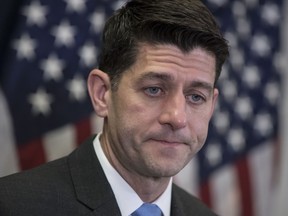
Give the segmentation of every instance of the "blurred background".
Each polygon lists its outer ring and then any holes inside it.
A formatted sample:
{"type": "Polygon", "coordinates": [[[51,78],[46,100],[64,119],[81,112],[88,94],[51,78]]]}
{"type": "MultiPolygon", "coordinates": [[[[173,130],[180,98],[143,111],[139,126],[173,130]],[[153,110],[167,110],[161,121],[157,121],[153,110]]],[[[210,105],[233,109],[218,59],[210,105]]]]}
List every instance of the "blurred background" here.
{"type": "MultiPolygon", "coordinates": [[[[216,17],[230,46],[230,57],[223,69],[222,74],[217,86],[220,91],[219,101],[211,123],[206,145],[184,170],[175,177],[175,182],[189,192],[197,196],[222,216],[288,216],[288,210],[288,98],[288,41],[288,2],[283,0],[206,0],[204,2],[216,17]]],[[[9,0],[1,3],[0,14],[0,177],[25,170],[66,155],[90,135],[101,130],[102,120],[97,118],[93,112],[86,88],[86,79],[89,72],[97,66],[97,56],[101,41],[101,32],[105,21],[115,9],[119,8],[125,1],[113,0],[9,0]]]]}

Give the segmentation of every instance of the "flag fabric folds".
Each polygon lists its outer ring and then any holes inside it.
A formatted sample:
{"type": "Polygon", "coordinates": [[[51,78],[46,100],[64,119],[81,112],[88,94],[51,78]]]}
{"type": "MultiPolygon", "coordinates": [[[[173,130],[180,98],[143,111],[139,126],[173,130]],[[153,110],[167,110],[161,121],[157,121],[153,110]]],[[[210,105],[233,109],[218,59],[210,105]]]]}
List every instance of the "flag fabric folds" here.
{"type": "MultiPolygon", "coordinates": [[[[69,153],[88,136],[101,129],[102,121],[93,112],[86,88],[86,79],[90,71],[97,66],[97,57],[101,42],[100,36],[105,20],[125,1],[113,0],[61,0],[57,1],[41,0],[14,0],[4,4],[1,11],[6,11],[0,25],[0,90],[0,176],[31,168],[69,153]]],[[[243,1],[231,0],[206,0],[204,2],[216,17],[225,37],[230,43],[230,59],[224,66],[220,80],[217,84],[220,94],[218,105],[210,125],[210,129],[206,144],[200,152],[182,172],[175,177],[175,182],[190,192],[198,196],[220,215],[227,216],[271,216],[270,205],[274,188],[276,170],[279,129],[279,109],[281,94],[281,84],[280,25],[283,17],[282,8],[283,0],[247,0],[243,1]]]]}

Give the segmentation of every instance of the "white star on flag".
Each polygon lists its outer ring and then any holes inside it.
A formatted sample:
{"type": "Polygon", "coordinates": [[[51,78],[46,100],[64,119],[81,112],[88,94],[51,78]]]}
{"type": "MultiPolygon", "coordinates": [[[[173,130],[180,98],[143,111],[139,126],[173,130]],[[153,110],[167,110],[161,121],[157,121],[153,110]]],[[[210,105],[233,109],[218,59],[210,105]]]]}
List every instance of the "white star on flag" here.
{"type": "Polygon", "coordinates": [[[280,15],[281,13],[278,6],[275,4],[271,3],[267,3],[263,6],[261,15],[263,20],[265,20],[268,24],[273,25],[278,25],[280,21],[281,16],[280,15]]]}
{"type": "Polygon", "coordinates": [[[252,114],[253,111],[251,103],[252,103],[250,98],[246,96],[244,97],[238,97],[235,104],[235,110],[237,114],[241,117],[241,119],[245,120],[250,118],[252,114]]]}
{"type": "Polygon", "coordinates": [[[243,129],[239,128],[233,128],[228,132],[227,139],[228,143],[232,148],[235,152],[238,152],[245,148],[245,136],[243,132],[243,129]]]}
{"type": "Polygon", "coordinates": [[[35,51],[37,44],[37,42],[29,36],[29,34],[25,33],[19,39],[14,41],[13,46],[17,53],[17,57],[20,59],[25,59],[30,60],[34,58],[35,56],[35,51]]]}
{"type": "Polygon", "coordinates": [[[213,122],[215,126],[217,131],[221,134],[222,134],[227,131],[228,128],[230,124],[230,120],[229,115],[227,112],[221,111],[222,112],[217,112],[213,117],[213,122]]]}
{"type": "Polygon", "coordinates": [[[261,57],[268,57],[271,52],[271,47],[269,38],[265,35],[261,34],[257,34],[252,37],[251,48],[251,50],[257,55],[261,57]]]}
{"type": "Polygon", "coordinates": [[[28,101],[31,103],[32,107],[32,112],[34,115],[43,114],[44,116],[48,116],[50,114],[51,110],[51,104],[53,101],[53,97],[49,94],[42,88],[40,88],[36,91],[37,92],[32,94],[28,97],[28,101]]]}
{"type": "Polygon", "coordinates": [[[238,49],[233,48],[232,50],[231,48],[230,55],[230,59],[232,67],[236,70],[242,70],[243,66],[245,62],[244,58],[244,54],[242,50],[238,48],[238,49]]]}
{"type": "Polygon", "coordinates": [[[81,63],[88,67],[90,67],[95,66],[97,58],[98,52],[96,47],[91,43],[93,42],[88,42],[82,46],[79,51],[79,54],[81,63]]]}
{"type": "Polygon", "coordinates": [[[64,20],[57,26],[53,28],[51,33],[55,38],[55,44],[58,46],[62,46],[71,47],[74,43],[74,38],[76,34],[77,33],[75,28],[66,20],[64,20]]]}
{"type": "Polygon", "coordinates": [[[92,16],[90,16],[89,20],[92,26],[92,30],[94,33],[98,33],[101,32],[104,26],[105,21],[106,17],[106,15],[103,11],[98,9],[98,10],[93,13],[92,16]]]}
{"type": "Polygon", "coordinates": [[[244,18],[239,18],[237,21],[236,25],[237,25],[236,29],[238,34],[239,34],[239,38],[243,39],[244,40],[245,40],[250,37],[251,33],[251,25],[249,21],[248,21],[246,17],[242,17],[244,18]]]}
{"type": "Polygon", "coordinates": [[[25,7],[22,12],[24,16],[26,16],[28,25],[36,25],[40,27],[41,27],[46,24],[47,20],[46,21],[46,16],[48,13],[48,7],[44,6],[39,3],[39,1],[32,1],[30,5],[25,7]]]}
{"type": "Polygon", "coordinates": [[[58,81],[63,77],[63,73],[62,72],[65,66],[65,65],[64,61],[60,60],[57,56],[58,55],[51,53],[48,58],[44,60],[40,63],[40,67],[44,72],[44,79],[47,80],[51,80],[58,81]]]}
{"type": "Polygon", "coordinates": [[[255,118],[254,122],[254,126],[255,130],[259,132],[261,136],[265,137],[270,135],[272,131],[273,127],[271,123],[272,122],[273,122],[270,115],[266,112],[262,112],[264,113],[259,113],[255,118]]]}
{"type": "Polygon", "coordinates": [[[232,48],[237,48],[238,46],[238,38],[235,33],[236,32],[226,31],[224,37],[225,37],[228,42],[229,40],[229,46],[232,48]]]}
{"type": "Polygon", "coordinates": [[[261,80],[259,79],[261,78],[258,67],[255,65],[248,65],[244,68],[243,73],[243,80],[247,86],[248,87],[254,89],[252,88],[257,88],[259,85],[261,80]]]}
{"type": "Polygon", "coordinates": [[[277,103],[281,94],[280,88],[278,84],[274,81],[272,81],[268,83],[267,84],[265,87],[264,92],[266,96],[267,99],[271,105],[277,105],[277,103]]]}
{"type": "Polygon", "coordinates": [[[222,160],[222,155],[221,146],[218,144],[214,143],[210,143],[209,146],[207,146],[205,153],[206,157],[208,160],[211,166],[215,166],[221,162],[222,160]]]}
{"type": "Polygon", "coordinates": [[[86,0],[63,0],[65,1],[67,5],[66,10],[70,12],[75,12],[80,13],[85,11],[86,7],[86,0]]]}
{"type": "Polygon", "coordinates": [[[237,18],[241,17],[245,17],[247,13],[246,7],[244,3],[243,5],[243,2],[239,1],[234,1],[233,5],[232,6],[232,11],[235,17],[237,18]]]}
{"type": "Polygon", "coordinates": [[[67,82],[67,89],[68,89],[70,93],[70,97],[72,100],[79,101],[83,101],[86,97],[86,83],[84,79],[80,75],[76,75],[72,80],[67,82]]]}
{"type": "Polygon", "coordinates": [[[221,92],[220,90],[221,95],[223,95],[227,101],[231,101],[234,100],[237,95],[237,83],[235,81],[231,80],[225,80],[224,82],[223,80],[221,87],[221,92]]]}

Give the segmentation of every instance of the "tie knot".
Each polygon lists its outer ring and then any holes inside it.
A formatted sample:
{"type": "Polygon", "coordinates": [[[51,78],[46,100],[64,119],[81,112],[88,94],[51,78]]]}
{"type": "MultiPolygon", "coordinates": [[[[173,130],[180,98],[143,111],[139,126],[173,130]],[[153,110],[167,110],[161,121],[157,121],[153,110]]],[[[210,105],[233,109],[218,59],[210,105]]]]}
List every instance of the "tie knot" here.
{"type": "Polygon", "coordinates": [[[131,216],[162,216],[162,212],[160,208],[157,205],[148,203],[143,203],[138,209],[131,214],[131,216]]]}

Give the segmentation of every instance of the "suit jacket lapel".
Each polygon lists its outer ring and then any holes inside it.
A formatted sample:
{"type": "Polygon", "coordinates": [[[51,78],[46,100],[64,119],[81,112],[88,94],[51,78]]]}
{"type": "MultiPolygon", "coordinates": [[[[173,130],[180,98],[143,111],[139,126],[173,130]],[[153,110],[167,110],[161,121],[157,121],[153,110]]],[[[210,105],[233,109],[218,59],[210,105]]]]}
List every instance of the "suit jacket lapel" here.
{"type": "Polygon", "coordinates": [[[75,191],[78,201],[82,203],[93,211],[92,215],[118,215],[120,216],[121,214],[118,206],[113,192],[103,171],[98,159],[96,155],[92,144],[94,137],[92,137],[84,143],[75,151],[68,157],[68,163],[71,175],[72,180],[74,184],[75,191]]]}
{"type": "Polygon", "coordinates": [[[172,192],[171,207],[171,216],[183,216],[185,215],[183,211],[183,207],[181,202],[180,200],[182,199],[179,199],[177,191],[176,192],[175,187],[173,184],[172,188],[172,192]]]}

